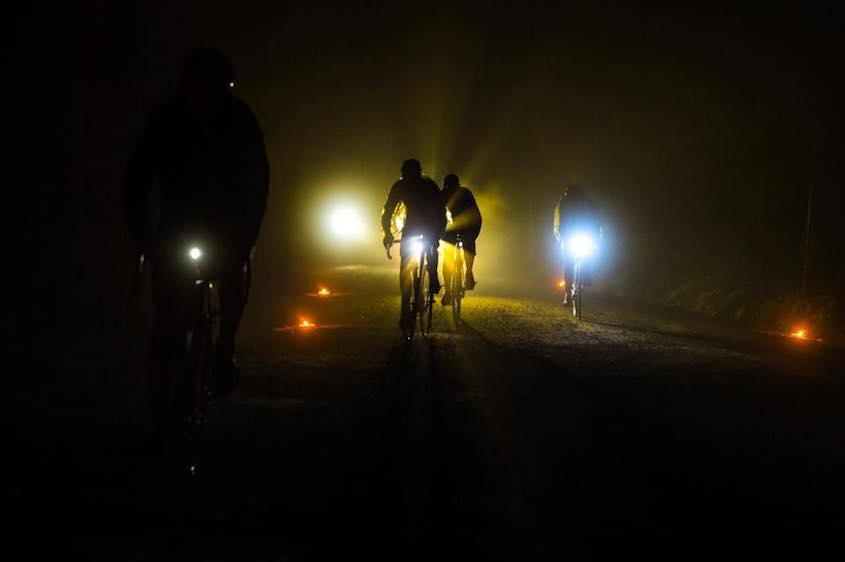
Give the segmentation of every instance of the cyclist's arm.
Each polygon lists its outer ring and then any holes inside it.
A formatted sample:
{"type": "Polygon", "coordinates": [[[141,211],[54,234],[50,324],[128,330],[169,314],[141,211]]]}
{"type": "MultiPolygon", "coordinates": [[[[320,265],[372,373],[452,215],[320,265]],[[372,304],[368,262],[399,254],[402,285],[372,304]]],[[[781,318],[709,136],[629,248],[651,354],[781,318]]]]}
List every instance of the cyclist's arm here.
{"type": "Polygon", "coordinates": [[[391,221],[395,210],[400,201],[399,193],[398,182],[392,186],[385,203],[382,211],[381,222],[382,229],[385,236],[391,233],[391,221]]]}

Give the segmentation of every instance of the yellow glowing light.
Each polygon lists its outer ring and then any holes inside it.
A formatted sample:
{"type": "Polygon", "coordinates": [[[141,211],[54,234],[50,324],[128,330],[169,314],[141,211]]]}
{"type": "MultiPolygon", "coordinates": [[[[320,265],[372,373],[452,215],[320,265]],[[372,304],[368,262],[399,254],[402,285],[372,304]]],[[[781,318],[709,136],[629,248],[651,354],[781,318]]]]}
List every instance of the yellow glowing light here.
{"type": "Polygon", "coordinates": [[[453,220],[452,213],[447,209],[446,213],[447,223],[453,223],[453,220]]]}
{"type": "Polygon", "coordinates": [[[324,288],[320,288],[318,292],[318,295],[323,296],[323,297],[328,296],[331,294],[329,290],[327,288],[323,287],[324,288]]]}
{"type": "Polygon", "coordinates": [[[561,280],[558,284],[558,287],[563,288],[566,286],[566,282],[565,280],[561,280]]]}
{"type": "Polygon", "coordinates": [[[229,83],[229,87],[232,88],[234,88],[235,84],[235,82],[233,81],[229,83]]]}
{"type": "Polygon", "coordinates": [[[326,217],[326,224],[329,230],[333,235],[335,240],[358,240],[364,237],[366,228],[360,212],[356,208],[344,206],[338,206],[331,210],[326,217]]]}
{"type": "Polygon", "coordinates": [[[392,225],[395,232],[401,232],[403,229],[405,224],[407,213],[406,208],[404,202],[400,202],[394,210],[391,220],[392,225]]]}
{"type": "Polygon", "coordinates": [[[314,324],[310,321],[306,319],[302,319],[299,324],[300,329],[301,328],[310,328],[314,327],[314,324]]]}
{"type": "Polygon", "coordinates": [[[795,338],[802,339],[806,339],[808,336],[807,332],[804,328],[800,328],[794,332],[791,333],[790,336],[795,338]]]}

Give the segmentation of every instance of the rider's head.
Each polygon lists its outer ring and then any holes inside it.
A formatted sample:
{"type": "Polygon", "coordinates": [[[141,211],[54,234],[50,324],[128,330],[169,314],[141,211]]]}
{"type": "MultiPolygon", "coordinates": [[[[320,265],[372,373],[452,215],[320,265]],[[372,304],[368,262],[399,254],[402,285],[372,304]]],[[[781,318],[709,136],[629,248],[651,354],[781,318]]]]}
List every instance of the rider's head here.
{"type": "Polygon", "coordinates": [[[230,59],[219,52],[209,49],[199,49],[188,54],[183,60],[181,66],[181,90],[192,107],[201,111],[211,109],[220,103],[226,96],[234,80],[234,68],[230,59]]]}
{"type": "Polygon", "coordinates": [[[421,163],[417,160],[412,158],[407,160],[403,162],[401,170],[401,178],[420,177],[422,173],[421,163]]]}
{"type": "Polygon", "coordinates": [[[580,197],[584,195],[584,191],[581,185],[577,184],[572,184],[567,187],[565,194],[568,197],[580,197]]]}
{"type": "Polygon", "coordinates": [[[448,174],[444,179],[444,188],[456,188],[460,186],[460,181],[458,176],[454,174],[448,174]]]}

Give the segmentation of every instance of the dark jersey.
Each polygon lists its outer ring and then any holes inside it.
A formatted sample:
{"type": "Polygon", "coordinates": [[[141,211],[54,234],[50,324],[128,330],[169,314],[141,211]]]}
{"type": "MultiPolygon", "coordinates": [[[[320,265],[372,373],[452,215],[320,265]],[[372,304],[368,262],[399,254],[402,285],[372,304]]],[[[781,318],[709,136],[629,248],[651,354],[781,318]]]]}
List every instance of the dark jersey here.
{"type": "Polygon", "coordinates": [[[269,166],[264,145],[263,134],[253,113],[245,104],[233,96],[227,96],[223,109],[210,121],[203,124],[192,117],[183,96],[175,95],[164,102],[152,113],[128,163],[125,197],[125,209],[132,239],[139,245],[148,243],[154,238],[167,239],[189,232],[210,233],[216,242],[239,252],[247,252],[255,243],[265,209],[269,186],[269,166]],[[150,217],[150,190],[158,183],[161,215],[155,230],[150,217]]]}
{"type": "Polygon", "coordinates": [[[404,226],[401,232],[412,234],[422,234],[438,238],[442,235],[446,224],[446,209],[437,184],[426,176],[399,179],[391,188],[383,209],[381,221],[383,231],[389,234],[391,227],[391,221],[394,211],[400,202],[404,204],[406,212],[404,226]]]}
{"type": "Polygon", "coordinates": [[[481,227],[482,221],[480,210],[474,197],[470,190],[461,186],[444,188],[441,193],[452,220],[446,227],[447,234],[454,233],[459,233],[465,237],[469,235],[474,238],[477,237],[481,227]]]}
{"type": "Polygon", "coordinates": [[[587,197],[582,195],[576,196],[563,195],[556,206],[554,216],[554,237],[559,240],[564,239],[578,230],[583,230],[590,233],[598,239],[600,235],[600,223],[597,209],[594,203],[587,197]]]}

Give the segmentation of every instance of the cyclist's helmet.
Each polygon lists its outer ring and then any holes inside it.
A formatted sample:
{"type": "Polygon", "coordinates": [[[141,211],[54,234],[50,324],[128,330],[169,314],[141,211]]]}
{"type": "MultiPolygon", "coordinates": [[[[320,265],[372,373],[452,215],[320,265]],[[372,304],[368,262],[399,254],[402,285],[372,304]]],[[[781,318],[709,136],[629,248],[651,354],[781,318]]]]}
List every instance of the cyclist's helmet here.
{"type": "Polygon", "coordinates": [[[422,173],[421,163],[417,160],[412,158],[407,160],[403,162],[401,170],[401,175],[403,178],[407,177],[420,176],[422,173]]]}

